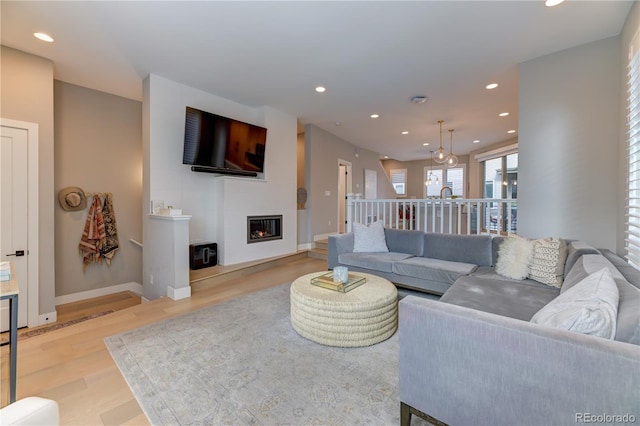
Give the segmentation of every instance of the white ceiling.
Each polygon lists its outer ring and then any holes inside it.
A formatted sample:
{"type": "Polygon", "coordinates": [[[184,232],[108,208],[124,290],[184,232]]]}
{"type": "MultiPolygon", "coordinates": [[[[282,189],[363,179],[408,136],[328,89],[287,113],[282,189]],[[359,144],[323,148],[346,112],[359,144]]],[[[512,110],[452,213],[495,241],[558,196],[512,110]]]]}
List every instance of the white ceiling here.
{"type": "Polygon", "coordinates": [[[438,119],[444,119],[444,145],[448,147],[448,128],[454,128],[454,151],[459,154],[513,137],[506,130],[518,128],[518,63],[619,34],[633,1],[569,1],[554,8],[546,8],[543,1],[422,1],[236,2],[99,2],[87,1],[38,2],[2,0],[1,5],[1,44],[53,60],[55,79],[134,99],[142,99],[142,80],[151,73],[251,106],[268,105],[298,117],[300,122],[314,124],[354,144],[400,160],[426,158],[439,144],[438,119]],[[51,45],[33,38],[32,32],[47,32],[56,39],[51,45]],[[429,101],[421,106],[409,102],[414,95],[426,95],[429,101]],[[494,81],[501,85],[490,92],[483,87],[494,81]],[[324,95],[313,91],[317,85],[327,86],[324,95]],[[507,118],[497,117],[503,111],[511,113],[507,118]],[[381,114],[379,119],[368,118],[373,113],[381,114]]]}

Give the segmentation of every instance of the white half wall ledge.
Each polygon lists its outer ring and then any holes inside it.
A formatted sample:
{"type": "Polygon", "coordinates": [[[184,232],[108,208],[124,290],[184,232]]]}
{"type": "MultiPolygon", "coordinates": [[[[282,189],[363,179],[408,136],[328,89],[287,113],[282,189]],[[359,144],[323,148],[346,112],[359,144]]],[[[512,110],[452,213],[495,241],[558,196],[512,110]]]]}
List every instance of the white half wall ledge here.
{"type": "Polygon", "coordinates": [[[113,294],[126,291],[130,291],[138,295],[142,295],[142,285],[136,282],[130,282],[107,287],[61,296],[55,297],[55,306],[70,303],[88,299],[113,294]]]}
{"type": "Polygon", "coordinates": [[[191,288],[190,286],[178,288],[177,289],[170,286],[168,286],[167,289],[167,296],[173,300],[179,300],[187,298],[190,298],[191,294],[191,288]]]}

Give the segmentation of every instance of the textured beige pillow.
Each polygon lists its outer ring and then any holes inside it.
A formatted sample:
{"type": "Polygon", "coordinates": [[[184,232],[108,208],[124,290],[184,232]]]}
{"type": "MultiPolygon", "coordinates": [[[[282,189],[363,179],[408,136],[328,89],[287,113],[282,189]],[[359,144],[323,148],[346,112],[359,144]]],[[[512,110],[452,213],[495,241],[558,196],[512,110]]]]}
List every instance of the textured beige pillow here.
{"type": "Polygon", "coordinates": [[[525,238],[514,236],[510,236],[501,242],[498,251],[498,258],[495,267],[495,272],[500,275],[513,279],[521,280],[527,278],[529,271],[529,265],[531,261],[533,252],[533,242],[525,238]]]}
{"type": "Polygon", "coordinates": [[[559,238],[545,238],[533,241],[533,253],[529,268],[529,278],[542,283],[556,287],[561,287],[563,281],[564,271],[564,267],[568,252],[566,242],[559,238]]]}

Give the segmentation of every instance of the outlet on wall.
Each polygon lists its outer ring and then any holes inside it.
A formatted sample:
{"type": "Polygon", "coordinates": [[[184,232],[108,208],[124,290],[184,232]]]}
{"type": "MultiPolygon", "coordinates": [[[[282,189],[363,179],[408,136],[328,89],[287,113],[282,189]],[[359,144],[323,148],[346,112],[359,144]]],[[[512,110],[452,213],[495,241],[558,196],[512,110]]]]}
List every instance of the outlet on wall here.
{"type": "Polygon", "coordinates": [[[153,285],[154,283],[154,278],[152,274],[151,273],[149,280],[150,281],[150,285],[153,285]]]}

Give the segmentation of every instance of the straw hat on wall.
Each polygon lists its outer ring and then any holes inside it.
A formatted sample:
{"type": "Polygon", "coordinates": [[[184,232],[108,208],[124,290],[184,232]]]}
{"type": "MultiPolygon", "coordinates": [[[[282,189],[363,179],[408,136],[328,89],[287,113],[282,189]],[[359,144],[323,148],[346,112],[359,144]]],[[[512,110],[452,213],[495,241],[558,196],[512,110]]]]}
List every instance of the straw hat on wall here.
{"type": "Polygon", "coordinates": [[[77,211],[85,209],[87,204],[86,197],[84,192],[81,188],[77,187],[66,187],[59,191],[58,195],[58,199],[61,206],[64,210],[69,211],[77,211]]]}

